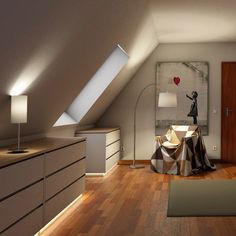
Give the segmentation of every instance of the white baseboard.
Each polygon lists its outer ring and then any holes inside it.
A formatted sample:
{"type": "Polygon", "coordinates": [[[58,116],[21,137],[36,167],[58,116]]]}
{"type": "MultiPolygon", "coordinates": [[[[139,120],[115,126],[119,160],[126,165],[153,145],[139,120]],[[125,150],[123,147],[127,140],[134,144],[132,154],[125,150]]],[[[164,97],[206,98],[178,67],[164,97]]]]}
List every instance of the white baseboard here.
{"type": "Polygon", "coordinates": [[[99,177],[103,177],[109,173],[110,171],[116,167],[117,167],[118,163],[117,163],[109,169],[106,173],[86,173],[86,177],[87,175],[88,177],[90,176],[97,177],[95,176],[99,177]]]}
{"type": "Polygon", "coordinates": [[[105,176],[106,173],[86,173],[86,176],[92,176],[97,177],[95,176],[101,177],[105,176]]]}

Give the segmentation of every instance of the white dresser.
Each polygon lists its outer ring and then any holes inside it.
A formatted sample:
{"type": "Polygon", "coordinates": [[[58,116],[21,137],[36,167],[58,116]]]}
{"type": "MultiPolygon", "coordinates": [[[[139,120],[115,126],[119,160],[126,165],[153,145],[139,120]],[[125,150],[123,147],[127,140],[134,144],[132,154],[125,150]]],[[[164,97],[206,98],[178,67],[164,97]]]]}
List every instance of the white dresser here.
{"type": "Polygon", "coordinates": [[[17,235],[32,236],[74,200],[84,191],[85,181],[85,139],[63,139],[48,138],[36,141],[23,145],[29,148],[27,153],[19,154],[8,154],[7,149],[1,148],[0,151],[0,230],[0,235],[5,236],[13,236],[17,235]]]}
{"type": "Polygon", "coordinates": [[[115,166],[118,162],[120,158],[120,128],[94,128],[89,130],[77,131],[76,136],[85,137],[87,142],[86,145],[86,175],[104,175],[115,166]]]}

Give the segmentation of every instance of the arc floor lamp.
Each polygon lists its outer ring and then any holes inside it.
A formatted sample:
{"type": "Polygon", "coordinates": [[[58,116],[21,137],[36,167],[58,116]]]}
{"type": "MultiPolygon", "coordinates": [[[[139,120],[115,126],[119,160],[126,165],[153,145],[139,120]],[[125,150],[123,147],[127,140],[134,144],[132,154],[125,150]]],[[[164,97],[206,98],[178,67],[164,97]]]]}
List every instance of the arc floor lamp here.
{"type": "MultiPolygon", "coordinates": [[[[134,139],[133,154],[134,152],[132,164],[131,163],[130,168],[135,169],[143,168],[146,166],[136,164],[136,121],[137,109],[140,99],[143,94],[145,90],[153,86],[155,87],[156,84],[155,83],[151,83],[151,84],[146,85],[140,92],[137,98],[134,109],[134,139]]],[[[175,93],[164,92],[160,92],[159,95],[158,103],[158,107],[175,107],[177,106],[177,102],[176,95],[175,93]]]]}
{"type": "Polygon", "coordinates": [[[144,87],[140,92],[137,98],[134,109],[134,144],[133,149],[134,147],[133,151],[134,155],[133,153],[133,161],[131,165],[130,164],[130,168],[134,169],[143,168],[144,168],[144,165],[137,165],[136,162],[136,117],[138,104],[141,97],[145,90],[153,86],[155,86],[155,83],[151,83],[153,84],[149,84],[144,87]]]}

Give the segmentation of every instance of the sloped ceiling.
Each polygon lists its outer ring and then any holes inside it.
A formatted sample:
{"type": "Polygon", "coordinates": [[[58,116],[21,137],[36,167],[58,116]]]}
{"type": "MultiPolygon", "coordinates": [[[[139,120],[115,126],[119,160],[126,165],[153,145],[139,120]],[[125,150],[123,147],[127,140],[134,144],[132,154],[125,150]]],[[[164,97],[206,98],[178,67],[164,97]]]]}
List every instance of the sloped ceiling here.
{"type": "MultiPolygon", "coordinates": [[[[150,7],[151,11],[146,14],[150,14],[152,19],[148,16],[146,19],[146,26],[145,24],[145,20],[143,20],[143,27],[141,27],[139,32],[136,36],[135,40],[140,40],[140,43],[136,42],[136,46],[134,46],[134,53],[138,53],[141,49],[140,55],[142,59],[136,65],[138,68],[146,57],[147,53],[151,51],[153,44],[150,44],[150,38],[152,34],[157,39],[159,43],[210,42],[236,42],[236,32],[235,28],[236,16],[235,12],[236,6],[236,0],[218,0],[214,1],[210,0],[199,1],[193,0],[150,0],[150,7]],[[143,50],[145,44],[150,46],[149,50],[143,50]],[[155,30],[156,35],[153,34],[155,30]],[[146,36],[145,40],[142,39],[146,36]]],[[[124,70],[98,100],[96,103],[84,118],[81,123],[86,124],[97,120],[108,106],[112,104],[112,101],[132,76],[136,70],[124,70]]]]}
{"type": "Polygon", "coordinates": [[[24,135],[46,132],[69,106],[85,85],[110,54],[117,44],[121,45],[130,57],[129,62],[95,104],[82,121],[81,124],[87,124],[94,123],[107,108],[159,42],[223,42],[236,41],[236,32],[234,24],[236,17],[234,10],[236,6],[236,0],[207,0],[203,1],[183,0],[94,0],[44,0],[38,1],[24,0],[20,1],[14,0],[1,0],[0,5],[0,27],[1,31],[0,46],[0,140],[15,136],[16,126],[10,123],[10,99],[9,94],[15,84],[24,81],[27,86],[23,93],[29,95],[28,123],[21,128],[24,135]]]}
{"type": "Polygon", "coordinates": [[[23,93],[29,95],[28,123],[22,126],[23,135],[35,134],[44,132],[51,127],[58,118],[67,108],[92,76],[107,58],[118,43],[126,50],[130,57],[129,63],[107,93],[102,96],[103,102],[99,104],[100,108],[94,112],[94,116],[90,114],[86,122],[94,122],[99,114],[104,111],[110,102],[124,85],[142,62],[157,45],[157,40],[150,16],[148,1],[142,0],[100,0],[96,1],[72,0],[43,0],[35,2],[30,0],[16,1],[3,0],[0,4],[1,27],[0,52],[0,139],[14,137],[16,132],[16,126],[10,123],[10,91],[19,80],[26,80],[28,86],[23,93]]]}

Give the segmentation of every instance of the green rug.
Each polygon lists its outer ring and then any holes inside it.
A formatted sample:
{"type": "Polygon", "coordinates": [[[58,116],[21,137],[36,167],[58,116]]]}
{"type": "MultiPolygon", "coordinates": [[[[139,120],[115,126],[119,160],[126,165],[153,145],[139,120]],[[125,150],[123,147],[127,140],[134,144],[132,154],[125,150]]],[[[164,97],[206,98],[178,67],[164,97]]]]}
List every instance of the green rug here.
{"type": "Polygon", "coordinates": [[[174,180],[176,181],[171,181],[170,185],[168,207],[167,216],[231,216],[236,216],[236,180],[174,180]]]}

